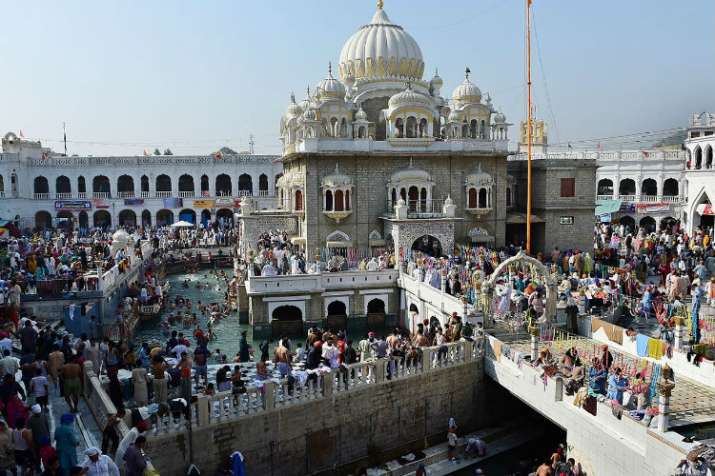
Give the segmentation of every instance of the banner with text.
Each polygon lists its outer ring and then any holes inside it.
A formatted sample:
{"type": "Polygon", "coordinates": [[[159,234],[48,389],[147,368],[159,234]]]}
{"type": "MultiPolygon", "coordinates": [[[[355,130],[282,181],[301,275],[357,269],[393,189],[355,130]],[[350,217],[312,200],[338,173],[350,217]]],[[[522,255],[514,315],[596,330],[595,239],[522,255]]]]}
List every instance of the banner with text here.
{"type": "Polygon", "coordinates": [[[193,200],[193,208],[202,209],[207,209],[214,208],[216,204],[214,200],[203,199],[201,200],[193,200]]]}
{"type": "Polygon", "coordinates": [[[88,210],[92,208],[92,202],[88,200],[58,200],[54,202],[54,206],[56,210],[88,210]]]}

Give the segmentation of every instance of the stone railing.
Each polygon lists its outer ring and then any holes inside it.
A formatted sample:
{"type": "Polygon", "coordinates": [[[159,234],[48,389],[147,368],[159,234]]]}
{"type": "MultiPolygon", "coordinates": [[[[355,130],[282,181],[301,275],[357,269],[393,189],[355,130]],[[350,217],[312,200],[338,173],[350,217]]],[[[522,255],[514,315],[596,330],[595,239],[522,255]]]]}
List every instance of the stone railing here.
{"type": "MultiPolygon", "coordinates": [[[[266,381],[260,385],[246,387],[246,392],[236,396],[230,392],[222,392],[212,396],[199,396],[196,402],[192,403],[189,413],[193,429],[239,420],[243,417],[284,407],[311,403],[317,400],[330,399],[340,394],[350,392],[355,389],[413,377],[429,372],[470,362],[483,357],[483,342],[461,341],[438,347],[424,347],[416,359],[410,361],[393,358],[377,359],[345,366],[338,369],[319,371],[310,375],[302,385],[297,378],[291,386],[286,380],[277,383],[273,380],[266,381]]],[[[189,423],[184,414],[176,418],[168,416],[158,417],[150,433],[151,437],[186,431],[189,423]]]]}
{"type": "MultiPolygon", "coordinates": [[[[41,168],[66,168],[70,167],[85,168],[99,166],[104,167],[111,166],[123,168],[154,166],[164,167],[170,165],[178,166],[207,165],[252,164],[269,165],[280,157],[272,155],[258,155],[240,154],[232,155],[224,154],[219,158],[212,156],[167,156],[101,157],[50,157],[46,159],[28,159],[27,163],[32,167],[41,168]]],[[[19,154],[3,154],[1,158],[19,158],[19,154]]]]}
{"type": "MultiPolygon", "coordinates": [[[[83,395],[88,406],[99,428],[105,428],[109,414],[116,414],[117,410],[106,391],[102,385],[101,381],[95,372],[91,361],[85,361],[83,371],[83,395]]],[[[120,438],[130,430],[124,422],[120,421],[118,426],[120,438]]]]}
{"type": "MultiPolygon", "coordinates": [[[[438,309],[447,316],[455,312],[459,315],[464,315],[465,311],[465,302],[460,298],[451,295],[446,292],[446,278],[442,277],[440,289],[436,288],[406,273],[401,273],[399,282],[399,286],[414,297],[438,309]]],[[[467,304],[467,313],[473,312],[473,306],[467,304]]]]}
{"type": "Polygon", "coordinates": [[[352,287],[358,284],[362,287],[372,285],[393,286],[397,281],[400,273],[395,268],[381,271],[354,271],[328,272],[312,274],[268,276],[256,276],[250,275],[246,281],[246,291],[250,294],[256,293],[287,292],[320,292],[332,289],[343,289],[352,287]]]}

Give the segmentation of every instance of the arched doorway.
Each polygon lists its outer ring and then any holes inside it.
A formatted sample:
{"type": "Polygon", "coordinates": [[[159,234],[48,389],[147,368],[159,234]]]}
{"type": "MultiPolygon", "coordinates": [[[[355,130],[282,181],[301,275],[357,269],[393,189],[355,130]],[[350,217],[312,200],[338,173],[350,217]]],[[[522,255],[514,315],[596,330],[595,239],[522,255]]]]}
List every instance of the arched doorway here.
{"type": "Polygon", "coordinates": [[[120,212],[118,218],[120,228],[121,227],[136,227],[136,223],[137,219],[136,214],[133,210],[125,209],[120,212]]]}
{"type": "Polygon", "coordinates": [[[167,209],[163,209],[158,211],[156,217],[156,226],[166,226],[170,225],[174,223],[174,215],[172,211],[167,209]]]}
{"type": "Polygon", "coordinates": [[[660,229],[663,230],[668,230],[672,232],[679,221],[672,217],[666,217],[661,219],[660,224],[660,229]]]}
{"type": "Polygon", "coordinates": [[[301,309],[295,306],[289,305],[284,305],[274,309],[271,315],[272,338],[276,339],[282,336],[302,336],[304,333],[303,318],[301,309]]]}
{"type": "Polygon", "coordinates": [[[642,228],[647,232],[645,233],[651,233],[655,231],[656,231],[656,222],[654,218],[650,216],[646,216],[640,219],[639,226],[642,228]]]}
{"type": "Polygon", "coordinates": [[[126,174],[120,176],[117,180],[117,190],[119,198],[130,198],[134,196],[134,182],[132,177],[126,174]]]}
{"type": "Polygon", "coordinates": [[[259,195],[264,196],[268,194],[268,179],[267,175],[263,174],[262,173],[259,177],[259,195]]]}
{"type": "Polygon", "coordinates": [[[95,198],[108,198],[110,195],[110,184],[109,179],[105,176],[101,175],[93,178],[93,182],[92,184],[93,188],[92,191],[95,198]]]}
{"type": "Polygon", "coordinates": [[[206,209],[201,212],[201,222],[205,228],[211,221],[211,214],[210,210],[206,209]]]}
{"type": "Polygon", "coordinates": [[[68,211],[59,211],[56,216],[57,220],[57,228],[61,228],[65,230],[70,231],[74,229],[74,216],[72,212],[68,211]]]}
{"type": "Polygon", "coordinates": [[[208,176],[204,174],[204,175],[201,176],[200,181],[200,185],[201,195],[204,196],[208,196],[209,194],[209,180],[208,176]]]}
{"type": "Polygon", "coordinates": [[[692,226],[699,227],[703,230],[714,227],[715,210],[713,210],[712,204],[707,193],[703,192],[700,196],[696,203],[692,219],[692,226]]]}
{"type": "Polygon", "coordinates": [[[105,210],[99,210],[94,213],[93,218],[93,227],[98,228],[105,230],[109,229],[111,226],[111,216],[109,212],[105,210]]]}
{"type": "Polygon", "coordinates": [[[679,194],[679,184],[677,180],[673,178],[669,178],[664,181],[663,186],[663,196],[673,197],[677,197],[679,194]]]}
{"type": "Polygon", "coordinates": [[[193,197],[195,191],[194,184],[194,180],[192,176],[187,174],[185,174],[179,177],[179,188],[180,196],[185,197],[193,197]]]}
{"type": "Polygon", "coordinates": [[[341,301],[337,300],[330,303],[327,307],[327,314],[326,319],[327,329],[332,331],[345,330],[347,322],[347,312],[345,303],[341,301]]]}
{"type": "Polygon", "coordinates": [[[52,218],[50,213],[46,211],[38,211],[35,215],[35,228],[42,230],[52,228],[52,218]]]}
{"type": "Polygon", "coordinates": [[[647,179],[643,180],[641,187],[641,197],[657,197],[657,182],[651,178],[647,179]]]}
{"type": "Polygon", "coordinates": [[[179,220],[186,221],[193,224],[196,224],[196,214],[194,210],[188,209],[183,209],[179,214],[179,220]]]}
{"type": "Polygon", "coordinates": [[[218,221],[224,225],[230,225],[232,222],[233,217],[233,213],[231,210],[224,208],[218,210],[216,214],[217,218],[218,221]]]}
{"type": "Polygon", "coordinates": [[[157,176],[155,183],[155,187],[157,194],[161,194],[158,196],[165,196],[167,197],[171,195],[172,188],[171,179],[168,175],[164,174],[160,174],[162,175],[157,176]]]}
{"type": "Polygon", "coordinates": [[[149,210],[145,210],[143,211],[142,212],[142,227],[151,227],[152,222],[151,213],[149,210]]]}
{"type": "MultiPolygon", "coordinates": [[[[382,299],[378,298],[373,298],[367,302],[367,323],[369,328],[382,327],[385,325],[385,303],[382,299]]],[[[364,298],[369,299],[369,295],[364,298]]]]}
{"type": "Polygon", "coordinates": [[[622,179],[619,185],[619,196],[635,196],[636,192],[636,184],[634,180],[630,179],[622,179]]]}
{"type": "Polygon", "coordinates": [[[49,194],[49,186],[47,178],[43,176],[39,176],[34,179],[33,189],[34,195],[45,195],[49,194]]]}
{"type": "Polygon", "coordinates": [[[413,242],[411,247],[412,251],[419,252],[425,254],[429,256],[441,256],[442,252],[441,242],[436,237],[429,235],[424,235],[413,242]]]}
{"type": "Polygon", "coordinates": [[[81,211],[78,218],[79,226],[81,230],[85,230],[88,229],[89,225],[89,217],[87,212],[85,211],[81,211]]]}
{"type": "Polygon", "coordinates": [[[619,223],[623,225],[627,229],[627,233],[629,232],[633,232],[635,228],[635,220],[633,217],[629,216],[624,216],[619,219],[619,223]]]}

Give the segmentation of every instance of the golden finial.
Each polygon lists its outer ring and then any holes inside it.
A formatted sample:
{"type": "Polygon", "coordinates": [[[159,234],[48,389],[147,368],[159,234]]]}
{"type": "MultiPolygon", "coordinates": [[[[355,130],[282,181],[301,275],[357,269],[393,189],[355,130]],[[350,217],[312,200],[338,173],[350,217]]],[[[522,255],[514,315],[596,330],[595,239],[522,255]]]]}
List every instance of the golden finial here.
{"type": "Polygon", "coordinates": [[[382,0],[378,0],[377,3],[377,8],[380,10],[382,10],[384,6],[384,1],[382,0]]]}

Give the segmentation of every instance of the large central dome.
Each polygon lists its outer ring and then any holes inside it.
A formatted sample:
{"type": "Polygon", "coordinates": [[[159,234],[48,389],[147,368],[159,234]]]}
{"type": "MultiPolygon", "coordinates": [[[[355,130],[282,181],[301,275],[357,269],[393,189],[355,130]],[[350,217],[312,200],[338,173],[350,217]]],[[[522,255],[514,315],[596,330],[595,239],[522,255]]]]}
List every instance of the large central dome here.
{"type": "Polygon", "coordinates": [[[400,26],[393,24],[382,8],[381,0],[377,10],[369,24],[363,26],[350,37],[343,47],[340,57],[339,73],[342,80],[350,76],[355,79],[383,79],[387,78],[406,79],[421,79],[424,71],[424,63],[420,48],[416,41],[400,26]]]}

